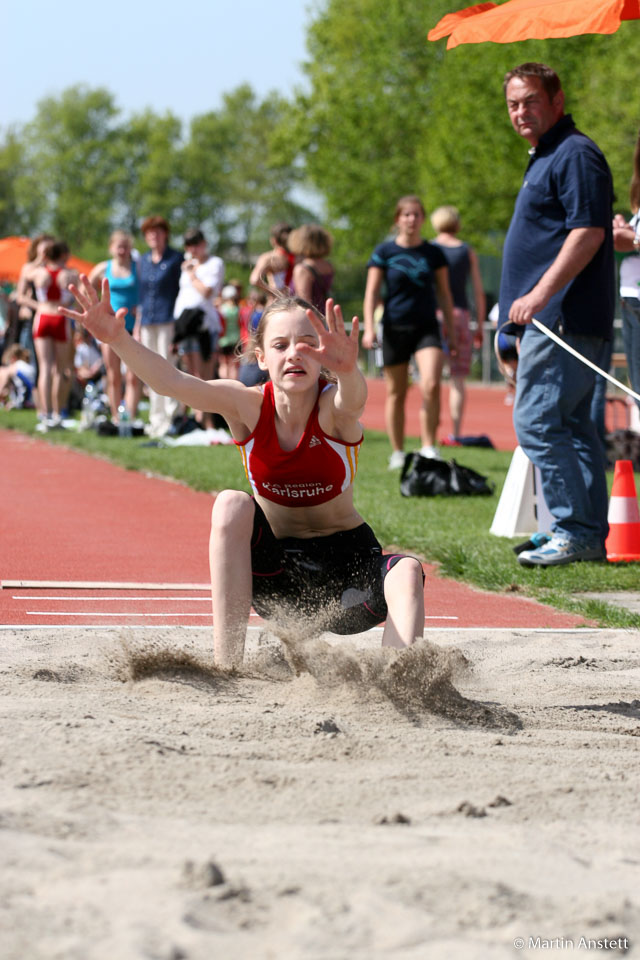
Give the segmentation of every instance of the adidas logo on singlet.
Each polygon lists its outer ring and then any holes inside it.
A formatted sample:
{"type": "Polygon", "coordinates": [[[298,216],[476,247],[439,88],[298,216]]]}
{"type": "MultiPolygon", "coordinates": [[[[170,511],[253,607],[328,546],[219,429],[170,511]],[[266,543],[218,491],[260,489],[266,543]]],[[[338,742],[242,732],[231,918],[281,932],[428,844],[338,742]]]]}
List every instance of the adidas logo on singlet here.
{"type": "Polygon", "coordinates": [[[309,448],[313,447],[317,445],[321,444],[321,440],[314,435],[313,435],[309,442],[309,448]]]}

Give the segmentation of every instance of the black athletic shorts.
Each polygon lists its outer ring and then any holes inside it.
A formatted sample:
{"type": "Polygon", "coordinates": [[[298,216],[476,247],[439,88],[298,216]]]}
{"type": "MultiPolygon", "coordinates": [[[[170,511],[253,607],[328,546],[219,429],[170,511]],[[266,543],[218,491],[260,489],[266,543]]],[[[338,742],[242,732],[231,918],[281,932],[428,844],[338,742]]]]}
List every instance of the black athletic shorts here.
{"type": "Polygon", "coordinates": [[[328,632],[344,635],[362,632],[384,621],[387,615],[383,584],[387,574],[405,554],[385,555],[371,528],[365,522],[354,529],[320,537],[276,539],[260,506],[255,502],[255,516],[251,547],[253,584],[253,605],[257,613],[265,619],[288,622],[292,619],[308,622],[313,633],[328,632]]]}
{"type": "Polygon", "coordinates": [[[413,355],[419,350],[430,347],[442,348],[442,342],[439,327],[435,317],[433,324],[427,327],[420,328],[408,327],[397,327],[387,323],[383,324],[382,352],[384,366],[391,366],[409,363],[413,355]]]}

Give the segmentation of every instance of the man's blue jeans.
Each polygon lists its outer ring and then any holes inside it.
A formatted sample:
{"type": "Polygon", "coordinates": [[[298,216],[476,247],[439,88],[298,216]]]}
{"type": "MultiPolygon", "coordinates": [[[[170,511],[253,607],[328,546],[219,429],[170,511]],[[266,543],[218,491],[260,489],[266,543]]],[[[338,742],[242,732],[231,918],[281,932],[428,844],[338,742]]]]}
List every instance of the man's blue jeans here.
{"type": "MultiPolygon", "coordinates": [[[[631,386],[636,393],[640,393],[640,302],[637,298],[623,297],[621,301],[621,309],[623,321],[623,335],[629,378],[631,386]]],[[[640,402],[636,402],[640,409],[640,402]]]]}
{"type": "MultiPolygon", "coordinates": [[[[594,421],[605,457],[605,462],[607,462],[606,440],[606,424],[605,420],[606,412],[607,379],[596,374],[594,391],[592,400],[591,417],[594,421]]],[[[613,339],[606,343],[607,348],[603,357],[601,368],[609,374],[610,370],[613,348],[613,339]]]]}
{"type": "MultiPolygon", "coordinates": [[[[608,501],[604,455],[591,414],[591,404],[597,374],[533,326],[528,326],[523,337],[518,362],[516,399],[514,407],[514,424],[519,443],[528,457],[540,470],[544,498],[553,518],[552,533],[590,545],[604,544],[608,531],[608,501]]],[[[601,338],[564,333],[563,340],[602,369],[610,344],[601,338]]]]}

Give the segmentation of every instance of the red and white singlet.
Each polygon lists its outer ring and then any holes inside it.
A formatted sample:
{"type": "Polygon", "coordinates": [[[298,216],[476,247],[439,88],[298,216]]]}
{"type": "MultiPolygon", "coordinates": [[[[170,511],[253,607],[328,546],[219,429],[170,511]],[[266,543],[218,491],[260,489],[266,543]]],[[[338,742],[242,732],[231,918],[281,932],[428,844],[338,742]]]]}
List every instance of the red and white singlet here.
{"type": "Polygon", "coordinates": [[[356,475],[359,452],[362,440],[351,444],[324,434],[318,422],[318,406],[320,395],[330,384],[320,378],[318,397],[297,447],[290,451],[281,450],[276,430],[273,385],[270,381],[264,384],[262,405],[259,420],[252,434],[244,441],[234,441],[240,450],[246,475],[255,494],[275,503],[289,507],[300,507],[325,503],[335,498],[352,484],[356,475]]]}

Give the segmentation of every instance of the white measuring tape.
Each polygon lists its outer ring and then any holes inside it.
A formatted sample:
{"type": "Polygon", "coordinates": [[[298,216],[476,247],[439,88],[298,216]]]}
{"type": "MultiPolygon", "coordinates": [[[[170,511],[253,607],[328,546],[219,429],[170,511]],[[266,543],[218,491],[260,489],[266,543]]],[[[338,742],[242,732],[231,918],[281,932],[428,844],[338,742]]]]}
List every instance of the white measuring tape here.
{"type": "Polygon", "coordinates": [[[640,395],[603,370],[586,358],[564,341],[554,332],[535,318],[532,318],[532,324],[552,340],[607,380],[621,389],[636,400],[640,402],[640,395]]]}

